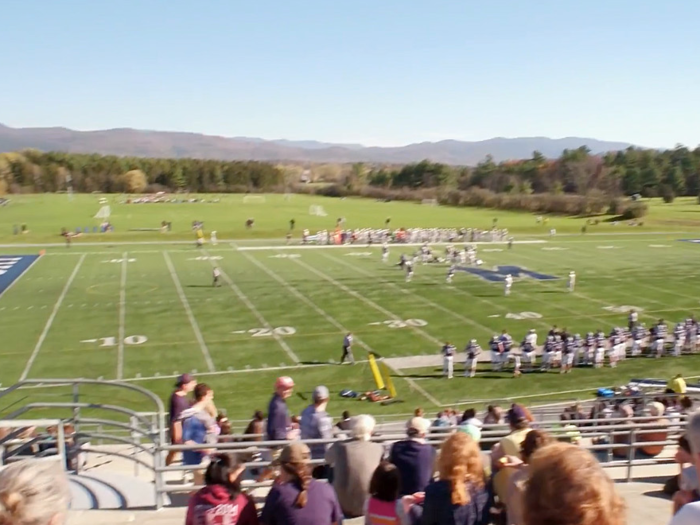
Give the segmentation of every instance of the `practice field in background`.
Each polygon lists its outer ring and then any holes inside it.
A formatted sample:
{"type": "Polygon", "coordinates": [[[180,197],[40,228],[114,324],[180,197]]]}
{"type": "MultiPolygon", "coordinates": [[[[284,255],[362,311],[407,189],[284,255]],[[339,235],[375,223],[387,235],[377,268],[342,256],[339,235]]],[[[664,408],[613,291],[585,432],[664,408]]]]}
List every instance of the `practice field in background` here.
{"type": "MultiPolygon", "coordinates": [[[[5,387],[22,378],[101,378],[131,380],[166,396],[177,374],[191,372],[215,387],[219,404],[240,419],[265,406],[276,375],[290,374],[307,395],[317,384],[326,384],[334,394],[331,411],[397,412],[396,407],[385,407],[336,398],[340,389],[371,389],[371,375],[365,363],[342,367],[331,362],[340,360],[342,335],[351,330],[361,342],[355,345],[355,358],[364,360],[369,349],[387,358],[435,354],[446,339],[462,347],[470,337],[485,345],[490,336],[506,327],[518,342],[530,327],[538,330],[541,340],[552,323],[579,333],[625,324],[627,308],[636,307],[648,326],[660,316],[672,323],[698,310],[697,280],[700,246],[668,236],[587,237],[531,244],[479,246],[487,270],[501,265],[525,268],[558,279],[541,281],[524,275],[515,280],[512,297],[503,297],[501,284],[459,271],[451,286],[445,283],[446,266],[418,265],[413,282],[404,283],[404,274],[393,266],[404,248],[391,246],[391,265],[381,264],[379,249],[360,246],[347,248],[237,249],[227,244],[199,251],[193,247],[132,246],[109,250],[83,247],[50,250],[0,296],[0,379],[5,387]],[[565,278],[571,268],[578,272],[576,293],[565,292],[565,278]],[[223,270],[222,287],[211,287],[212,265],[223,270]]],[[[435,410],[441,405],[514,396],[541,402],[540,394],[555,392],[554,397],[586,397],[594,387],[622,383],[636,376],[666,378],[679,371],[689,376],[700,373],[700,357],[626,360],[617,370],[576,370],[569,376],[534,374],[517,379],[485,371],[474,379],[443,380],[435,367],[398,370],[394,380],[403,401],[435,410]]],[[[292,405],[299,409],[305,401],[295,398],[292,405]]]]}
{"type": "MultiPolygon", "coordinates": [[[[103,220],[94,218],[103,206],[100,202],[104,198],[111,211],[110,221],[115,227],[113,234],[86,234],[81,242],[190,240],[192,220],[204,221],[206,233],[216,229],[220,238],[243,240],[250,239],[281,239],[287,233],[290,219],[296,219],[296,237],[304,227],[311,230],[334,229],[338,218],[345,218],[347,228],[383,227],[386,219],[391,218],[390,227],[465,227],[490,229],[494,218],[498,218],[498,226],[519,234],[547,235],[552,227],[559,233],[578,233],[588,219],[550,216],[546,224],[536,224],[536,215],[520,212],[472,208],[437,207],[407,202],[387,202],[356,198],[341,199],[302,195],[171,195],[167,197],[181,199],[194,198],[206,201],[194,203],[122,204],[126,199],[138,196],[108,195],[75,195],[71,201],[67,195],[42,194],[38,195],[11,195],[9,205],[0,206],[0,243],[61,243],[60,228],[71,230],[98,227],[103,220]],[[164,233],[143,230],[158,229],[163,221],[172,222],[172,232],[164,233]],[[13,236],[13,226],[20,227],[26,225],[28,233],[13,236]],[[309,215],[312,206],[320,207],[326,215],[309,215]],[[251,217],[256,221],[252,229],[245,229],[245,221],[251,217]]],[[[682,198],[670,205],[662,203],[660,199],[645,200],[649,205],[649,215],[642,219],[643,226],[630,226],[624,223],[614,225],[612,216],[595,217],[600,223],[588,227],[589,233],[606,233],[688,231],[700,227],[700,206],[694,198],[682,198]]]]}

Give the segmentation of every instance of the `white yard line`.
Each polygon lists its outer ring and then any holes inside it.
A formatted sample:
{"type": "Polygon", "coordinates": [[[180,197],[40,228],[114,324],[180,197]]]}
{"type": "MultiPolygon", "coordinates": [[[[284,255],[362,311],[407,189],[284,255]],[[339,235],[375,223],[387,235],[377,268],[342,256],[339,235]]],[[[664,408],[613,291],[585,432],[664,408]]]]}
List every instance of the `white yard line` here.
{"type": "Polygon", "coordinates": [[[32,353],[19,380],[22,381],[26,379],[40,351],[42,345],[51,327],[59,309],[86,256],[82,254],[61,293],[52,311],[32,353]]]}
{"type": "MultiPolygon", "coordinates": [[[[401,320],[401,318],[392,312],[388,310],[361,294],[349,288],[336,280],[304,262],[299,259],[290,259],[297,264],[305,268],[320,277],[330,282],[350,295],[356,298],[385,315],[389,318],[395,320],[401,320]]],[[[426,332],[417,327],[409,326],[412,330],[431,342],[439,346],[443,346],[442,342],[426,332]]]]}
{"type": "MultiPolygon", "coordinates": [[[[400,320],[400,318],[388,310],[382,307],[373,301],[340,283],[331,277],[317,270],[311,266],[297,259],[291,259],[296,263],[306,268],[313,273],[335,285],[350,295],[364,302],[368,305],[386,315],[390,318],[396,320],[400,320]]],[[[413,388],[419,392],[431,402],[437,406],[442,406],[440,402],[421,387],[411,378],[407,378],[403,376],[402,372],[388,365],[387,366],[399,376],[403,377],[408,383],[413,388]]],[[[416,327],[409,327],[414,331],[435,344],[442,347],[442,342],[432,336],[424,331],[416,327]]]]}
{"type": "Polygon", "coordinates": [[[215,372],[216,370],[208,348],[205,342],[199,326],[195,318],[174,267],[167,251],[163,251],[163,255],[176,288],[181,302],[186,312],[192,328],[199,345],[209,371],[210,372],[215,372]]]}
{"type": "Polygon", "coordinates": [[[40,255],[40,256],[35,259],[20,275],[9,284],[7,288],[1,292],[0,293],[0,298],[18,282],[43,256],[40,255]]]}
{"type": "MultiPolygon", "coordinates": [[[[300,361],[297,355],[292,350],[282,337],[275,333],[272,327],[265,318],[243,292],[238,287],[227,274],[223,269],[219,268],[222,276],[230,287],[238,297],[256,317],[263,327],[271,331],[273,337],[295,364],[299,365],[300,361]]],[[[213,268],[217,266],[215,262],[210,259],[209,261],[213,268]]],[[[208,252],[204,250],[204,254],[208,256],[208,252]]]]}
{"type": "MultiPolygon", "coordinates": [[[[337,328],[343,333],[351,332],[335,319],[292,286],[274,272],[258,261],[253,257],[243,252],[245,257],[271,276],[286,288],[294,295],[304,302],[337,328]]],[[[440,402],[418,385],[410,378],[404,378],[407,382],[433,404],[440,406],[440,402]]],[[[376,351],[356,336],[354,340],[368,352],[377,355],[376,351]]],[[[384,361],[387,367],[399,376],[404,376],[401,371],[393,367],[384,361]]],[[[355,361],[358,363],[363,361],[355,361]]]]}
{"type": "MultiPolygon", "coordinates": [[[[567,293],[585,300],[596,303],[601,304],[605,306],[615,306],[606,301],[585,295],[579,292],[566,292],[564,289],[563,293],[567,293]]],[[[551,288],[550,283],[546,281],[534,280],[538,284],[550,288],[551,288]]],[[[656,319],[655,317],[648,314],[643,311],[639,311],[639,315],[651,319],[656,319]]],[[[536,261],[535,257],[530,257],[526,255],[523,257],[536,261]]],[[[584,317],[588,317],[595,321],[599,321],[592,317],[583,314],[584,317]]],[[[574,314],[581,318],[582,314],[578,313],[574,314]]],[[[565,309],[566,310],[573,313],[571,310],[565,309]]],[[[524,256],[521,253],[520,256],[524,256]]]]}
{"type": "Polygon", "coordinates": [[[120,286],[119,313],[118,340],[117,373],[117,380],[121,380],[123,376],[124,360],[124,349],[125,327],[126,299],[126,284],[128,257],[128,253],[124,252],[122,255],[122,262],[120,286]]]}
{"type": "MultiPolygon", "coordinates": [[[[413,292],[407,288],[403,288],[392,282],[382,279],[376,279],[375,275],[361,269],[345,261],[326,254],[321,254],[326,258],[343,265],[363,275],[370,277],[376,282],[383,283],[404,293],[420,299],[423,303],[431,307],[442,311],[485,332],[490,336],[494,334],[494,329],[485,326],[454,311],[413,292]]],[[[489,301],[479,298],[467,293],[467,295],[473,299],[480,300],[483,302],[488,303],[497,308],[504,309],[489,301]]],[[[437,281],[430,280],[432,283],[437,281]]]]}

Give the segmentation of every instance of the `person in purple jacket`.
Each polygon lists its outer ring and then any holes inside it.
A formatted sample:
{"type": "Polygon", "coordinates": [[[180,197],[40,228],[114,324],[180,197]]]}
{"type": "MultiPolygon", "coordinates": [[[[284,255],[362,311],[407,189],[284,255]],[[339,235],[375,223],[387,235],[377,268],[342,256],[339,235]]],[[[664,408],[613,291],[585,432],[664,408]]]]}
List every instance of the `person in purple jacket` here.
{"type": "Polygon", "coordinates": [[[266,432],[267,439],[271,441],[280,441],[287,440],[289,432],[291,429],[291,420],[286,401],[293,393],[294,383],[290,377],[282,376],[277,379],[275,385],[275,392],[269,404],[268,411],[268,416],[266,432]]]}

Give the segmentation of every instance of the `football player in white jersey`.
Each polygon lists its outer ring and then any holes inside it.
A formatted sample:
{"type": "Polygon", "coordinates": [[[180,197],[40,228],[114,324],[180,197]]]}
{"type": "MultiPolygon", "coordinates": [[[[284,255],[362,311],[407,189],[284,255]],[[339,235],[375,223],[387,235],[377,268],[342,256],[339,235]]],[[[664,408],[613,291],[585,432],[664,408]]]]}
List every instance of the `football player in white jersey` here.
{"type": "Polygon", "coordinates": [[[686,332],[684,323],[680,322],[675,326],[674,333],[674,357],[680,357],[682,349],[685,343],[686,332]]]}
{"type": "Polygon", "coordinates": [[[446,342],[442,348],[441,352],[443,357],[443,376],[449,379],[453,379],[454,363],[454,358],[456,351],[456,347],[449,342],[446,342]]]}
{"type": "Polygon", "coordinates": [[[389,254],[389,250],[388,243],[385,241],[382,245],[382,262],[386,264],[388,260],[389,254]]]}
{"type": "Polygon", "coordinates": [[[464,373],[465,377],[475,377],[477,368],[478,356],[482,351],[481,347],[477,343],[476,339],[472,339],[469,343],[465,349],[466,355],[465,369],[464,373]]]}
{"type": "Polygon", "coordinates": [[[451,264],[453,265],[450,265],[446,279],[447,284],[451,284],[456,270],[455,264],[451,264]]]}
{"type": "Polygon", "coordinates": [[[414,272],[413,267],[413,262],[411,261],[406,261],[404,265],[406,272],[406,282],[411,282],[413,275],[414,272]]]}
{"type": "Polygon", "coordinates": [[[504,294],[505,296],[509,296],[511,292],[511,288],[513,283],[513,279],[511,275],[512,274],[507,274],[504,280],[504,294]]]}
{"type": "Polygon", "coordinates": [[[576,275],[574,271],[570,271],[569,273],[568,282],[568,291],[570,292],[574,292],[575,285],[576,279],[576,275]]]}

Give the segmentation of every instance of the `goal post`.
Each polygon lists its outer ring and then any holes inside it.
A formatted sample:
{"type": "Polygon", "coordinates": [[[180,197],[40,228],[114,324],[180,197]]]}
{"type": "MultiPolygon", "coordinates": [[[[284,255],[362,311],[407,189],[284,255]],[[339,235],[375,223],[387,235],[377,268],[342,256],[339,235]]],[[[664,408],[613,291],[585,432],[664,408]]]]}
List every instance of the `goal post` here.
{"type": "Polygon", "coordinates": [[[261,195],[245,195],[243,198],[243,203],[248,204],[259,204],[267,202],[265,196],[261,195]]]}
{"type": "Polygon", "coordinates": [[[322,217],[326,217],[327,215],[326,211],[324,210],[323,206],[317,205],[311,205],[309,208],[309,215],[322,217]]]}

